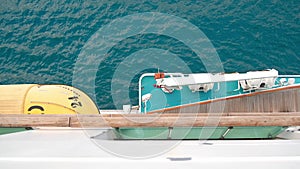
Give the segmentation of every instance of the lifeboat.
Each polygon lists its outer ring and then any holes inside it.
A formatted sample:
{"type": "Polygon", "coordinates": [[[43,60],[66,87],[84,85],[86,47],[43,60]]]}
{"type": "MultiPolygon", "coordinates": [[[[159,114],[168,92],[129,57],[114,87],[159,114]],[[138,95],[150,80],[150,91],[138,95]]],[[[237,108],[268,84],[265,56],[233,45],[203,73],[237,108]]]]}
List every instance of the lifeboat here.
{"type": "Polygon", "coordinates": [[[0,85],[0,114],[100,114],[97,107],[89,96],[80,90],[76,88],[70,86],[64,85],[49,85],[27,84],[20,84],[16,85],[0,85]]]}

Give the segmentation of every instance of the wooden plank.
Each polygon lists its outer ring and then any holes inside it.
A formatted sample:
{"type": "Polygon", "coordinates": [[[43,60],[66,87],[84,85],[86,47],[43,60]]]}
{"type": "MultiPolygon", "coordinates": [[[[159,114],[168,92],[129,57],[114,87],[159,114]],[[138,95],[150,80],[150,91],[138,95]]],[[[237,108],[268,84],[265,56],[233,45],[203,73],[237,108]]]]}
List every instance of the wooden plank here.
{"type": "MultiPolygon", "coordinates": [[[[181,114],[175,113],[164,113],[158,114],[160,113],[154,114],[112,114],[103,114],[98,116],[105,117],[146,117],[144,116],[153,117],[174,117],[172,116],[180,117],[193,116],[191,117],[202,116],[300,116],[300,112],[269,112],[265,113],[259,112],[234,112],[230,113],[179,113],[181,114]]],[[[96,115],[91,115],[91,117],[95,116],[96,115]]],[[[84,115],[87,116],[89,115],[84,115]]],[[[1,118],[1,114],[0,116],[1,118]]]]}
{"type": "Polygon", "coordinates": [[[126,118],[120,117],[99,119],[89,118],[78,118],[79,123],[71,123],[71,127],[85,127],[83,128],[90,127],[180,127],[213,126],[289,126],[300,125],[300,116],[290,116],[286,117],[276,116],[237,116],[205,117],[202,116],[198,117],[184,117],[180,118],[174,117],[162,117],[158,118],[144,117],[145,118],[137,117],[126,118]]]}
{"type": "Polygon", "coordinates": [[[263,91],[259,91],[242,95],[239,95],[226,98],[222,98],[200,102],[194,103],[157,110],[152,111],[149,113],[174,113],[178,112],[185,113],[194,113],[193,109],[194,110],[198,110],[198,112],[204,113],[211,112],[219,108],[219,109],[224,108],[224,112],[293,112],[300,111],[300,85],[295,86],[287,86],[279,88],[271,89],[263,91]]]}
{"type": "Polygon", "coordinates": [[[112,114],[87,114],[83,115],[77,114],[34,114],[31,115],[27,114],[0,114],[0,118],[3,117],[13,117],[17,118],[21,117],[40,117],[51,118],[76,117],[76,116],[81,117],[102,117],[106,118],[113,117],[125,117],[123,118],[132,117],[170,117],[174,116],[178,117],[185,116],[193,116],[191,117],[200,116],[300,116],[300,112],[244,112],[216,113],[164,113],[144,114],[122,114],[122,111],[117,111],[120,113],[118,114],[112,112],[112,114]]]}
{"type": "Polygon", "coordinates": [[[67,116],[63,117],[58,117],[56,116],[52,117],[42,116],[41,115],[37,116],[29,116],[31,115],[21,116],[17,115],[13,116],[14,115],[9,116],[1,115],[0,118],[0,127],[35,127],[39,126],[50,127],[69,127],[70,125],[69,120],[70,122],[70,117],[67,116]]]}
{"type": "Polygon", "coordinates": [[[207,126],[279,126],[300,126],[300,115],[298,111],[297,113],[250,113],[247,115],[239,113],[226,114],[221,116],[211,115],[200,115],[194,114],[179,116],[167,114],[156,115],[126,114],[118,115],[114,114],[108,115],[0,115],[0,127],[36,127],[40,126],[65,127],[80,127],[84,128],[105,127],[176,127],[207,126]]]}

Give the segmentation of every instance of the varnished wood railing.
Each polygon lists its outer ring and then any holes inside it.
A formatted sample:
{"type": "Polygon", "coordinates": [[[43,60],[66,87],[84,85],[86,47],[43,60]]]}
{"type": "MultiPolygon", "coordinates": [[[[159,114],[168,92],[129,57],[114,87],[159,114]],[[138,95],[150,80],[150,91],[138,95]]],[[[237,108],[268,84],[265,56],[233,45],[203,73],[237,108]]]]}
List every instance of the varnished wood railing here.
{"type": "Polygon", "coordinates": [[[262,112],[254,113],[255,112],[247,113],[236,113],[202,113],[194,114],[196,113],[180,114],[153,114],[149,115],[137,114],[114,114],[92,115],[28,115],[12,114],[6,115],[0,114],[0,127],[72,127],[90,128],[113,127],[175,127],[208,126],[280,126],[300,126],[300,112],[283,112],[261,113],[262,112]]]}

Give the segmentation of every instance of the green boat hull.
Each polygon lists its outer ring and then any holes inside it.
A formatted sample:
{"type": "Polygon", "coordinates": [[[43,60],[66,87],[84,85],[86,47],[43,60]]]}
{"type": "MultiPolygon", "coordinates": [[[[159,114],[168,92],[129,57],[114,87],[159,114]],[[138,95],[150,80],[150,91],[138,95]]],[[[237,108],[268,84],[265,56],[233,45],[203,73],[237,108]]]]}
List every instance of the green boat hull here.
{"type": "Polygon", "coordinates": [[[8,134],[17,132],[21,132],[27,130],[24,128],[0,128],[0,135],[8,134]]]}
{"type": "Polygon", "coordinates": [[[191,128],[185,127],[179,127],[169,128],[165,127],[153,128],[119,128],[113,129],[117,139],[270,139],[275,137],[286,129],[286,127],[272,126],[264,126],[260,127],[195,127],[191,128]]]}

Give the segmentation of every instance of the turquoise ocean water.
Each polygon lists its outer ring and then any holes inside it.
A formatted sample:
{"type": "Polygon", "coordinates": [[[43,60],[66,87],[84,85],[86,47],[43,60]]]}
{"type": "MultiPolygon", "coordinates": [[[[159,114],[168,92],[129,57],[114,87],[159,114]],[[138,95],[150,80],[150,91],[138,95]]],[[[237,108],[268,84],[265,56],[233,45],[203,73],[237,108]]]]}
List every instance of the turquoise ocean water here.
{"type": "MultiPolygon", "coordinates": [[[[275,68],[282,74],[300,74],[299,66],[300,60],[300,1],[296,0],[284,1],[275,0],[271,1],[234,1],[229,0],[207,1],[187,0],[177,1],[173,0],[165,1],[116,1],[92,0],[78,1],[56,0],[52,1],[42,0],[2,0],[0,6],[0,84],[17,84],[28,83],[51,84],[63,84],[72,85],[72,78],[77,57],[86,43],[97,30],[116,19],[129,15],[147,12],[158,12],[176,16],[184,19],[195,25],[208,37],[215,48],[226,72],[244,72],[252,70],[259,70],[269,68],[275,68]]],[[[107,54],[109,57],[100,64],[96,79],[96,101],[100,109],[115,108],[111,95],[111,84],[112,74],[122,59],[141,49],[155,48],[168,50],[172,53],[182,57],[184,61],[193,72],[205,72],[206,70],[201,61],[197,60],[191,50],[175,39],[160,34],[140,34],[121,41],[111,48],[107,54]]],[[[138,77],[143,72],[154,72],[155,68],[142,71],[132,78],[130,87],[128,91],[130,96],[129,104],[137,104],[138,77]]]]}

